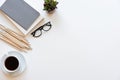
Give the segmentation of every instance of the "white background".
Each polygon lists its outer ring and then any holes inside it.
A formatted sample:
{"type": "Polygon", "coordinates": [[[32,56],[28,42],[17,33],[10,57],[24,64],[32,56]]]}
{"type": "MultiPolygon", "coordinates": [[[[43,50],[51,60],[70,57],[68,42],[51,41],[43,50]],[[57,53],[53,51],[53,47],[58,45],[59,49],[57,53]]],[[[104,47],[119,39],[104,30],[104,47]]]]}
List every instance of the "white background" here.
{"type": "MultiPolygon", "coordinates": [[[[31,36],[26,37],[29,41],[33,50],[28,52],[29,53],[23,53],[21,52],[25,57],[27,64],[27,68],[25,72],[21,75],[17,77],[12,78],[5,76],[0,70],[0,80],[120,80],[120,0],[58,0],[59,4],[58,3],[58,8],[54,13],[49,15],[44,11],[42,10],[43,8],[43,0],[24,0],[27,2],[33,7],[39,11],[45,17],[51,21],[53,25],[52,29],[48,32],[43,34],[41,37],[37,38],[36,39],[31,36]]],[[[9,51],[16,50],[5,43],[1,41],[0,42],[0,57],[9,51]]],[[[6,26],[6,27],[13,26],[7,19],[0,14],[0,23],[6,26]]]]}

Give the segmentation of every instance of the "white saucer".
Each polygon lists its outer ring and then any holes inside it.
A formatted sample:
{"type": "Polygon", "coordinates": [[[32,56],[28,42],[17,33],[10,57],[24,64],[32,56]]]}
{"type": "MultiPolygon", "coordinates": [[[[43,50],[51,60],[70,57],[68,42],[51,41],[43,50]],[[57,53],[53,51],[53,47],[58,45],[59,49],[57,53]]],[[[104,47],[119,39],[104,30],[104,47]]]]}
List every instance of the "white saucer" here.
{"type": "Polygon", "coordinates": [[[24,72],[26,68],[26,63],[25,59],[23,55],[15,51],[11,51],[6,54],[4,55],[3,56],[1,60],[1,68],[4,73],[11,76],[17,76],[24,72]],[[13,56],[16,57],[19,61],[19,69],[15,71],[11,71],[7,70],[4,63],[5,63],[6,58],[11,57],[9,56],[13,56]]]}

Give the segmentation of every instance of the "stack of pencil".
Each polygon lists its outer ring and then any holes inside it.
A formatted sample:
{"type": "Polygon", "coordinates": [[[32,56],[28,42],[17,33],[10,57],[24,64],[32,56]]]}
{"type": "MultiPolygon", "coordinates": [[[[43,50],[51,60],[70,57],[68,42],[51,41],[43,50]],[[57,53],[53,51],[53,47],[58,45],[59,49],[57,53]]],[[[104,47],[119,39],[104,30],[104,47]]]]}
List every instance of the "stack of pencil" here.
{"type": "Polygon", "coordinates": [[[10,45],[17,49],[17,50],[25,52],[28,50],[32,50],[31,49],[29,42],[26,40],[25,35],[19,34],[8,28],[7,28],[0,24],[0,39],[10,45]]]}

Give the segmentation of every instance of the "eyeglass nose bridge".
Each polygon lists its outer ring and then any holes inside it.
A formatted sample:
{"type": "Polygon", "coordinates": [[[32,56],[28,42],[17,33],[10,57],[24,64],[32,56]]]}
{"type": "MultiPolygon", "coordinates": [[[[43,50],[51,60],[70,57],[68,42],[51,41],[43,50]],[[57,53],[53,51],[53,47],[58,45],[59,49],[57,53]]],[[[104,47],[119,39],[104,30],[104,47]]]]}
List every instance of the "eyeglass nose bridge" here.
{"type": "Polygon", "coordinates": [[[33,32],[30,34],[34,37],[35,36],[35,32],[33,32]]]}
{"type": "Polygon", "coordinates": [[[45,26],[42,26],[37,29],[40,30],[40,31],[44,29],[42,28],[45,26]]]}

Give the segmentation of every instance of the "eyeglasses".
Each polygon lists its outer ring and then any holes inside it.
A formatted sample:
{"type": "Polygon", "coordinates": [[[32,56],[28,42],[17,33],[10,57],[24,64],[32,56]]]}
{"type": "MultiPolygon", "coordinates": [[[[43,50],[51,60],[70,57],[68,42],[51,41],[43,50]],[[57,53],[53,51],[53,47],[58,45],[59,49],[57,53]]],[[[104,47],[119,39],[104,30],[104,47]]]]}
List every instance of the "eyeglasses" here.
{"type": "Polygon", "coordinates": [[[34,37],[40,37],[42,34],[42,30],[46,32],[50,30],[52,26],[50,21],[46,23],[38,28],[33,32],[30,34],[34,37]]]}

